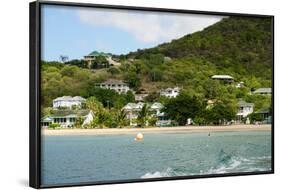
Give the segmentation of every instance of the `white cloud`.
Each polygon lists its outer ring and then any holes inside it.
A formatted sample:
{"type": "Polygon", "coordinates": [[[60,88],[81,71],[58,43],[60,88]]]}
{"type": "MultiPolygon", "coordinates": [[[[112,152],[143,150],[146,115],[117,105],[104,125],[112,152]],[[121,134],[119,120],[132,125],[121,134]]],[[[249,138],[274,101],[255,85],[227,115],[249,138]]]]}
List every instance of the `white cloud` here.
{"type": "Polygon", "coordinates": [[[117,28],[130,33],[139,41],[145,43],[166,42],[200,30],[221,20],[224,17],[218,16],[189,14],[162,13],[156,12],[132,11],[119,10],[97,9],[92,9],[82,9],[78,11],[78,15],[83,23],[95,26],[109,26],[117,28]]]}

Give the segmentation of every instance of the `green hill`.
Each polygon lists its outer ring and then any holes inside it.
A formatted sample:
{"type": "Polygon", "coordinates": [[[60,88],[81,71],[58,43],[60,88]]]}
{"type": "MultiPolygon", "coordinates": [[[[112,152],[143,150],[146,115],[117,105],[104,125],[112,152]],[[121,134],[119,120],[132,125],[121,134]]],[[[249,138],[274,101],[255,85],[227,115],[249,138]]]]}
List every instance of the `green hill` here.
{"type": "Polygon", "coordinates": [[[126,81],[134,91],[150,93],[146,101],[162,101],[158,93],[161,88],[178,86],[191,95],[195,95],[203,100],[214,99],[233,104],[240,98],[242,98],[249,102],[255,103],[255,110],[270,106],[270,97],[264,97],[256,95],[249,95],[249,91],[262,87],[271,87],[272,65],[271,32],[271,18],[229,17],[223,19],[219,22],[200,31],[158,46],[153,48],[141,50],[117,57],[122,65],[98,70],[90,70],[86,68],[81,68],[78,64],[66,65],[43,62],[42,75],[42,98],[44,106],[51,106],[51,100],[59,96],[66,95],[79,95],[86,98],[94,95],[91,90],[96,82],[100,82],[110,79],[118,79],[126,81]],[[212,80],[210,76],[220,74],[234,76],[235,84],[225,84],[212,80]],[[236,88],[235,83],[241,81],[245,82],[243,88],[236,88]]]}
{"type": "Polygon", "coordinates": [[[230,72],[239,78],[241,76],[250,74],[256,77],[262,77],[265,79],[271,79],[271,66],[272,62],[271,53],[272,52],[271,45],[271,18],[232,17],[223,19],[219,22],[198,32],[184,36],[169,43],[165,43],[153,48],[130,53],[126,56],[141,59],[146,57],[150,54],[161,54],[176,59],[195,59],[212,64],[216,69],[218,73],[230,72]]]}

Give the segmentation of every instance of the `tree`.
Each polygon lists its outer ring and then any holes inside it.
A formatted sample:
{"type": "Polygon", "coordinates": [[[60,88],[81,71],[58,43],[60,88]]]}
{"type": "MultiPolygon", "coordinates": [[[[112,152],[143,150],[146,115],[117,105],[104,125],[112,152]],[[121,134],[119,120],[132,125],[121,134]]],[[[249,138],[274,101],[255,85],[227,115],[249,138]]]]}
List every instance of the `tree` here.
{"type": "Polygon", "coordinates": [[[77,117],[75,121],[74,126],[76,128],[82,128],[83,120],[83,118],[81,117],[77,117]]]}
{"type": "Polygon", "coordinates": [[[235,111],[232,107],[226,104],[222,103],[216,103],[212,108],[212,109],[207,110],[205,115],[208,122],[208,123],[212,123],[216,125],[225,124],[225,122],[227,122],[233,120],[235,117],[236,112],[235,111]]]}
{"type": "Polygon", "coordinates": [[[93,97],[93,96],[89,98],[86,100],[86,108],[90,109],[93,113],[95,115],[103,109],[103,105],[95,98],[97,97],[93,97]]]}
{"type": "Polygon", "coordinates": [[[180,93],[180,95],[179,95],[175,98],[170,99],[166,105],[165,106],[163,110],[170,118],[177,121],[179,125],[185,125],[187,121],[188,118],[196,118],[194,117],[199,116],[202,114],[203,106],[201,102],[196,96],[191,96],[186,93],[180,93]]]}
{"type": "Polygon", "coordinates": [[[141,80],[140,82],[140,78],[136,73],[132,72],[130,72],[126,74],[125,77],[126,82],[128,83],[130,87],[137,89],[139,86],[140,88],[141,80]]]}
{"type": "Polygon", "coordinates": [[[133,102],[135,102],[135,97],[132,91],[130,90],[126,93],[125,97],[126,99],[126,103],[133,102]]]}
{"type": "Polygon", "coordinates": [[[155,102],[159,97],[160,96],[159,93],[154,91],[154,92],[147,94],[149,95],[144,98],[145,100],[146,101],[151,102],[155,102]]]}
{"type": "Polygon", "coordinates": [[[119,69],[118,69],[115,67],[111,67],[107,69],[107,73],[108,72],[112,75],[116,75],[120,73],[119,69]]]}
{"type": "Polygon", "coordinates": [[[96,100],[97,100],[102,103],[104,107],[106,107],[110,108],[114,106],[115,102],[119,99],[121,95],[119,95],[116,91],[109,89],[97,88],[93,86],[94,87],[89,87],[87,90],[88,96],[92,96],[96,98],[96,100]]]}
{"type": "Polygon", "coordinates": [[[253,123],[257,121],[263,121],[264,119],[262,115],[262,114],[255,113],[251,113],[249,116],[249,118],[252,124],[253,123]]]}
{"type": "Polygon", "coordinates": [[[88,67],[88,63],[86,61],[82,60],[74,59],[75,60],[71,60],[64,63],[67,65],[71,65],[76,66],[82,68],[87,68],[88,67]]]}
{"type": "Polygon", "coordinates": [[[73,77],[75,73],[79,70],[79,68],[75,66],[65,66],[65,68],[64,66],[60,72],[62,75],[62,76],[66,76],[73,77]]]}
{"type": "Polygon", "coordinates": [[[92,61],[91,68],[93,69],[108,68],[109,68],[109,63],[105,56],[100,55],[96,57],[95,60],[92,61]]]}
{"type": "Polygon", "coordinates": [[[149,118],[148,119],[149,113],[149,108],[147,104],[144,104],[142,108],[138,113],[138,119],[137,117],[138,125],[141,127],[145,127],[143,126],[147,125],[147,122],[149,118]]]}
{"type": "Polygon", "coordinates": [[[154,69],[150,71],[149,72],[149,77],[152,82],[154,82],[161,81],[163,77],[163,72],[159,69],[154,69]]]}
{"type": "Polygon", "coordinates": [[[118,127],[122,128],[123,127],[129,125],[129,122],[127,118],[126,117],[126,112],[123,110],[117,110],[117,119],[118,127]]]}

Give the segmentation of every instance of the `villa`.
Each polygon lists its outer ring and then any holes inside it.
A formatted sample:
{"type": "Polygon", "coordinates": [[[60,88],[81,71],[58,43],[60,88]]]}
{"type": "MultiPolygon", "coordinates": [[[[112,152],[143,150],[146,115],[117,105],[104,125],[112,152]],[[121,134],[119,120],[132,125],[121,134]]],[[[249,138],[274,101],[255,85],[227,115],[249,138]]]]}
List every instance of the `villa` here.
{"type": "Polygon", "coordinates": [[[53,108],[71,108],[75,106],[76,106],[80,108],[81,108],[83,102],[84,103],[86,101],[85,99],[79,96],[72,97],[70,96],[61,96],[63,97],[59,97],[53,100],[53,108]]]}
{"type": "Polygon", "coordinates": [[[174,87],[176,88],[171,88],[161,89],[160,92],[160,96],[165,96],[169,98],[174,98],[178,96],[180,91],[180,88],[178,87],[174,87]]]}
{"type": "MultiPolygon", "coordinates": [[[[150,116],[159,118],[158,119],[157,123],[156,121],[156,126],[166,126],[171,124],[171,120],[169,120],[165,114],[166,113],[161,112],[161,110],[164,106],[160,103],[156,102],[154,104],[148,105],[150,114],[150,116]]],[[[136,120],[138,117],[138,112],[143,108],[144,104],[145,103],[140,102],[138,103],[129,103],[122,108],[122,110],[124,110],[126,114],[126,118],[130,120],[130,126],[135,126],[138,124],[133,120],[136,120]]]]}
{"type": "Polygon", "coordinates": [[[259,88],[253,92],[253,94],[266,95],[271,95],[272,91],[271,88],[259,88]]]}
{"type": "Polygon", "coordinates": [[[138,118],[138,113],[142,108],[144,105],[144,103],[140,102],[138,103],[129,103],[122,108],[122,110],[124,110],[126,114],[126,118],[130,120],[130,126],[135,126],[138,125],[134,122],[132,121],[138,118]]]}
{"type": "Polygon", "coordinates": [[[156,121],[156,126],[167,126],[171,125],[171,121],[168,117],[164,112],[161,112],[161,110],[165,107],[160,103],[157,102],[153,103],[150,107],[151,110],[155,112],[154,117],[155,115],[158,119],[157,123],[156,121]]]}
{"type": "MultiPolygon", "coordinates": [[[[84,57],[84,62],[85,60],[88,64],[88,67],[90,67],[95,60],[96,60],[98,56],[102,56],[103,57],[108,61],[110,67],[111,66],[119,65],[122,63],[118,62],[112,58],[112,54],[108,53],[101,52],[95,51],[94,51],[89,54],[85,56],[84,57]]],[[[100,63],[102,68],[103,67],[106,65],[102,65],[102,63],[100,63]]]]}
{"type": "Polygon", "coordinates": [[[213,75],[211,78],[214,80],[224,81],[225,82],[230,83],[234,82],[234,78],[232,76],[226,75],[213,75]]]}
{"type": "Polygon", "coordinates": [[[105,89],[109,89],[114,90],[120,94],[123,93],[127,93],[130,89],[128,84],[123,82],[124,81],[114,80],[108,80],[108,81],[101,83],[97,83],[96,86],[97,87],[105,89]]]}
{"type": "Polygon", "coordinates": [[[254,105],[253,103],[249,103],[242,100],[241,99],[238,103],[238,111],[236,115],[237,119],[236,120],[237,123],[241,123],[243,120],[243,119],[247,118],[248,115],[252,113],[253,113],[254,105]]]}
{"type": "Polygon", "coordinates": [[[97,59],[98,56],[102,56],[106,58],[106,59],[111,58],[112,55],[107,53],[95,51],[94,51],[89,54],[85,56],[84,57],[84,61],[85,61],[87,62],[89,67],[92,65],[93,61],[97,59]]]}
{"type": "Polygon", "coordinates": [[[41,127],[46,128],[48,128],[50,124],[55,123],[56,123],[60,124],[60,127],[65,128],[73,127],[76,121],[81,118],[82,120],[82,127],[87,124],[90,124],[94,117],[93,112],[89,110],[54,110],[54,114],[50,115],[51,116],[46,116],[41,119],[41,127]]]}

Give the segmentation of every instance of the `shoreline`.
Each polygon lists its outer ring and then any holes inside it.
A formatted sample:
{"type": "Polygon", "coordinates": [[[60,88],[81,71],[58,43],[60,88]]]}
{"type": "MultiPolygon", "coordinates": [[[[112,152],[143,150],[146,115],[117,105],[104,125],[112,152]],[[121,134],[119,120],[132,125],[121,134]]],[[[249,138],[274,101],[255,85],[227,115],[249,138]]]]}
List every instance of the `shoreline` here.
{"type": "Polygon", "coordinates": [[[199,133],[222,132],[235,132],[258,131],[271,131],[271,125],[232,125],[228,126],[192,126],[170,127],[162,127],[140,128],[117,128],[95,129],[42,129],[41,134],[44,136],[77,136],[83,135],[81,136],[92,135],[113,135],[132,134],[134,135],[140,132],[144,134],[148,134],[171,133],[199,133]]]}

